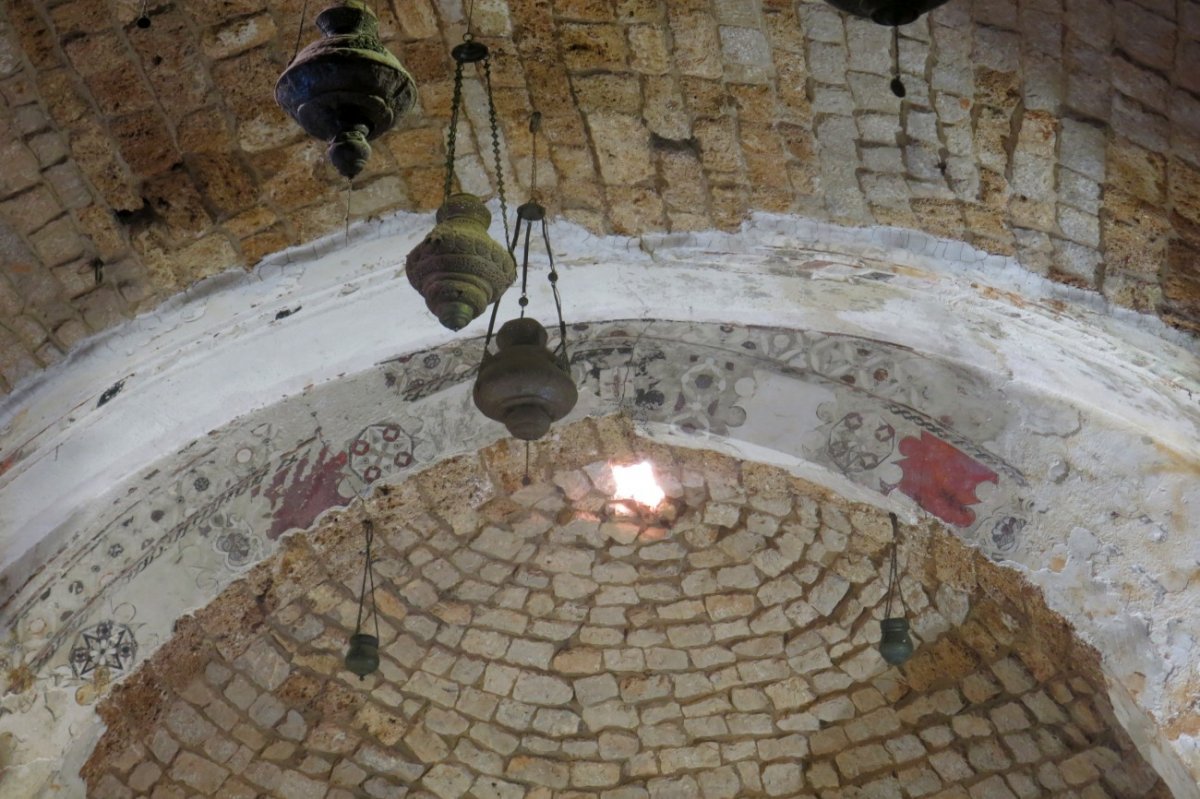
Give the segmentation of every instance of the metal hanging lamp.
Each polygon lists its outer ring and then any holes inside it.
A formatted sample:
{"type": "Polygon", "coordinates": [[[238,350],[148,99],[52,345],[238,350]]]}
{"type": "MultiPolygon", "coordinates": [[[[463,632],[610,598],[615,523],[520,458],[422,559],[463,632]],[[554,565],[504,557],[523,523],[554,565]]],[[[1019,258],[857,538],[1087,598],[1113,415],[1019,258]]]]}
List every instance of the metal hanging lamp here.
{"type": "Polygon", "coordinates": [[[380,663],[378,614],[375,599],[375,585],[371,549],[374,537],[374,525],[371,519],[364,519],[363,526],[365,541],[365,552],[363,576],[355,631],[350,638],[348,650],[344,660],[347,669],[358,676],[361,680],[378,669],[380,663]],[[371,614],[374,621],[374,634],[362,632],[363,613],[367,595],[368,585],[370,590],[371,614]]]}
{"type": "Polygon", "coordinates": [[[899,61],[899,46],[898,27],[916,21],[920,16],[948,2],[948,0],[825,0],[829,4],[839,10],[893,29],[893,77],[890,87],[895,96],[903,98],[906,94],[906,89],[900,76],[899,61]]]}
{"type": "Polygon", "coordinates": [[[578,398],[577,389],[570,373],[567,348],[567,334],[558,282],[546,220],[546,210],[537,200],[537,136],[540,126],[540,113],[534,111],[529,127],[533,138],[531,199],[517,208],[517,219],[509,250],[513,253],[524,238],[521,274],[520,316],[505,323],[495,335],[497,352],[490,351],[500,299],[496,299],[490,319],[481,364],[473,390],[474,405],[487,417],[503,423],[510,434],[525,441],[538,440],[547,433],[551,424],[567,415],[574,407],[578,398]],[[548,332],[538,321],[527,316],[531,236],[535,225],[539,224],[549,263],[548,277],[557,313],[559,340],[553,350],[548,347],[548,332]]]}
{"type": "Polygon", "coordinates": [[[516,276],[516,266],[510,251],[487,233],[492,216],[480,198],[470,193],[454,190],[457,128],[462,106],[463,71],[467,64],[481,64],[488,103],[490,130],[496,172],[497,190],[507,240],[508,227],[497,119],[491,82],[490,55],[487,46],[475,40],[470,30],[470,16],[468,12],[468,29],[461,43],[451,50],[455,65],[450,124],[448,132],[443,202],[436,214],[436,227],[407,255],[406,272],[411,284],[424,298],[428,309],[450,330],[459,330],[477,317],[511,285],[516,276]]]}
{"type": "Polygon", "coordinates": [[[315,23],[323,36],[299,52],[300,31],[297,35],[297,52],[275,86],[276,102],[311,135],[328,142],[327,156],[338,172],[349,179],[362,172],[371,152],[369,142],[391,128],[397,118],[409,110],[415,102],[414,80],[394,55],[383,46],[378,35],[378,18],[363,0],[343,0],[319,13],[315,23]]]}
{"type": "Polygon", "coordinates": [[[885,661],[894,666],[899,666],[906,662],[913,654],[914,646],[909,633],[909,622],[904,614],[907,610],[901,593],[899,597],[903,615],[892,617],[892,602],[898,580],[898,566],[897,553],[899,533],[898,519],[894,513],[889,514],[893,533],[890,559],[888,591],[886,601],[884,618],[881,622],[881,632],[880,653],[885,661]]]}

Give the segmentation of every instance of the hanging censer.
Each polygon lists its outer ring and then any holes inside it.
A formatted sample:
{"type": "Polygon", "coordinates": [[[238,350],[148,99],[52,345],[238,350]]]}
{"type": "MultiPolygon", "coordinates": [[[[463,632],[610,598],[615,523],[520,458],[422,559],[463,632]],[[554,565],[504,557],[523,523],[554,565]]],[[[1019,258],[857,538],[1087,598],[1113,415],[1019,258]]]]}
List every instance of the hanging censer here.
{"type": "Polygon", "coordinates": [[[879,649],[884,660],[891,665],[898,666],[908,661],[915,649],[909,634],[909,622],[903,613],[906,609],[902,594],[900,596],[902,614],[897,617],[892,617],[892,601],[898,579],[898,557],[897,553],[899,532],[898,519],[894,513],[889,514],[893,534],[890,559],[887,596],[886,600],[884,618],[881,622],[881,640],[879,649]]]}
{"type": "Polygon", "coordinates": [[[520,207],[509,251],[514,253],[524,234],[521,276],[520,316],[505,323],[495,335],[497,350],[494,354],[490,348],[500,299],[493,306],[480,367],[473,390],[474,405],[487,417],[503,423],[510,434],[527,442],[539,439],[547,433],[551,424],[567,415],[575,406],[579,395],[570,373],[567,351],[567,335],[556,271],[545,218],[546,210],[537,200],[537,135],[540,125],[540,114],[535,111],[529,126],[533,137],[531,199],[520,207]],[[539,322],[526,316],[531,233],[535,224],[539,224],[549,263],[548,278],[557,313],[559,341],[553,350],[549,348],[547,331],[539,322]]]}
{"type": "Polygon", "coordinates": [[[375,585],[371,549],[374,537],[374,526],[371,519],[364,519],[363,528],[365,543],[364,568],[355,631],[350,638],[348,650],[344,660],[347,669],[358,676],[361,680],[378,669],[380,664],[379,651],[379,635],[378,614],[375,602],[375,585]],[[362,626],[364,607],[368,594],[368,588],[371,604],[370,614],[374,621],[374,634],[362,632],[362,626]]]}
{"type": "Polygon", "coordinates": [[[839,10],[893,29],[893,77],[890,87],[895,96],[902,98],[906,95],[906,89],[900,76],[898,27],[916,21],[920,16],[948,2],[948,0],[825,0],[831,5],[839,10]]]}
{"type": "Polygon", "coordinates": [[[452,51],[455,67],[450,124],[447,136],[447,154],[443,201],[436,214],[437,226],[407,255],[406,272],[411,284],[424,297],[427,307],[445,327],[457,331],[477,317],[511,285],[516,276],[516,266],[510,251],[487,234],[492,215],[480,198],[468,192],[453,192],[457,131],[462,104],[463,71],[466,64],[481,63],[489,109],[490,130],[494,154],[498,196],[507,240],[508,231],[498,126],[491,83],[489,49],[475,39],[469,31],[452,51]]]}
{"type": "Polygon", "coordinates": [[[276,84],[275,95],[278,104],[311,135],[328,142],[327,156],[339,173],[353,179],[364,167],[372,151],[368,142],[390,129],[397,118],[412,107],[415,99],[414,82],[397,58],[382,45],[378,36],[378,18],[363,0],[343,0],[340,4],[324,9],[315,21],[323,36],[295,56],[276,84]]]}

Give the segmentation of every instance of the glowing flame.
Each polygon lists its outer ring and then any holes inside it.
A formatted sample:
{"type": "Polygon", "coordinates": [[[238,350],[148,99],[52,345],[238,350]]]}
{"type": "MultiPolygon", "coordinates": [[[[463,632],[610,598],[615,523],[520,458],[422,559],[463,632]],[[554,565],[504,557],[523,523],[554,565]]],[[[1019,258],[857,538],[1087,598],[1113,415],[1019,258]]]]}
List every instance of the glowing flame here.
{"type": "Polygon", "coordinates": [[[657,507],[665,497],[665,493],[656,480],[651,463],[647,461],[628,466],[611,466],[616,486],[615,499],[629,499],[650,508],[657,507]]]}

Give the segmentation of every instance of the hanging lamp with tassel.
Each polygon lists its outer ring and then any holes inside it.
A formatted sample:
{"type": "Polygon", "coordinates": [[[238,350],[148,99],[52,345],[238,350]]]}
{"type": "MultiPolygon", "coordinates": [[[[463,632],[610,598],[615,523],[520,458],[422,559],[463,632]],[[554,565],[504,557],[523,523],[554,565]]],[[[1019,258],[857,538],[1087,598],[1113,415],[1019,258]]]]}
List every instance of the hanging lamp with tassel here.
{"type": "Polygon", "coordinates": [[[457,130],[463,104],[462,87],[466,64],[478,64],[483,74],[496,176],[497,192],[507,240],[508,228],[498,125],[491,82],[490,52],[487,46],[473,39],[468,15],[468,31],[451,53],[455,66],[450,120],[447,139],[443,201],[436,215],[436,227],[407,255],[406,272],[411,284],[424,298],[428,309],[450,330],[459,330],[477,317],[511,285],[516,276],[515,262],[509,250],[488,234],[492,214],[477,195],[454,190],[457,130]]]}
{"type": "Polygon", "coordinates": [[[344,660],[346,668],[363,680],[368,675],[378,670],[380,664],[379,651],[379,634],[378,615],[375,599],[375,586],[372,555],[371,551],[374,537],[374,524],[370,518],[363,520],[363,528],[365,543],[364,568],[355,631],[350,638],[348,650],[344,660]],[[373,618],[374,626],[374,634],[363,632],[363,621],[364,609],[369,591],[370,607],[369,616],[373,618]]]}
{"type": "Polygon", "coordinates": [[[412,78],[394,55],[384,47],[379,38],[377,17],[363,0],[343,0],[320,13],[315,21],[323,36],[297,53],[275,86],[276,102],[311,135],[328,142],[327,157],[340,174],[351,179],[362,171],[371,153],[369,142],[390,129],[398,118],[412,107],[415,101],[415,86],[412,78]]]}
{"type": "Polygon", "coordinates": [[[905,615],[907,610],[901,592],[898,596],[902,614],[892,617],[892,608],[893,596],[897,594],[898,572],[898,554],[899,526],[897,516],[893,513],[889,514],[892,530],[892,541],[889,565],[888,588],[884,617],[881,623],[881,640],[879,648],[883,659],[891,665],[899,666],[908,661],[915,649],[909,633],[909,622],[905,615]]]}
{"type": "Polygon", "coordinates": [[[476,407],[487,417],[503,423],[510,434],[527,442],[543,438],[552,423],[566,416],[574,407],[578,398],[577,389],[571,376],[567,348],[567,331],[546,219],[546,209],[538,201],[537,178],[537,138],[540,127],[540,112],[533,112],[529,127],[532,138],[531,199],[519,207],[509,252],[513,254],[522,243],[520,315],[504,324],[495,335],[497,352],[490,351],[500,299],[493,306],[480,367],[472,394],[476,407]],[[549,334],[537,320],[527,316],[531,237],[535,226],[539,226],[549,264],[548,278],[557,314],[558,341],[553,350],[548,347],[549,334]]]}

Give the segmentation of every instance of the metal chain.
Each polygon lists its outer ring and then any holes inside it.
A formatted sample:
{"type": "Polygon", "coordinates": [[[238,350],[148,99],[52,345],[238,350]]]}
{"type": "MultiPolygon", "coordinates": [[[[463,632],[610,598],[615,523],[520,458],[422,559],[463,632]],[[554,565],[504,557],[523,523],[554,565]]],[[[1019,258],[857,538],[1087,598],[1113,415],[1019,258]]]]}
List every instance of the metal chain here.
{"type": "Polygon", "coordinates": [[[502,167],[498,123],[494,100],[491,77],[490,57],[483,60],[485,79],[485,86],[489,107],[489,121],[496,172],[497,189],[505,235],[505,241],[509,240],[510,235],[502,167]]]}
{"type": "Polygon", "coordinates": [[[445,165],[445,178],[443,204],[447,201],[452,191],[455,167],[455,159],[457,132],[462,96],[463,66],[462,61],[456,61],[453,89],[451,115],[450,123],[447,135],[447,153],[445,165]]]}
{"type": "Polygon", "coordinates": [[[558,317],[560,340],[556,352],[562,369],[569,370],[567,343],[567,327],[563,316],[561,295],[558,286],[558,276],[550,243],[547,224],[543,217],[542,224],[542,232],[549,263],[549,272],[548,279],[550,283],[558,317]]]}
{"type": "Polygon", "coordinates": [[[536,110],[531,113],[529,128],[531,135],[531,179],[530,184],[531,196],[535,201],[537,198],[538,164],[538,155],[537,146],[541,120],[541,112],[536,110]]]}

